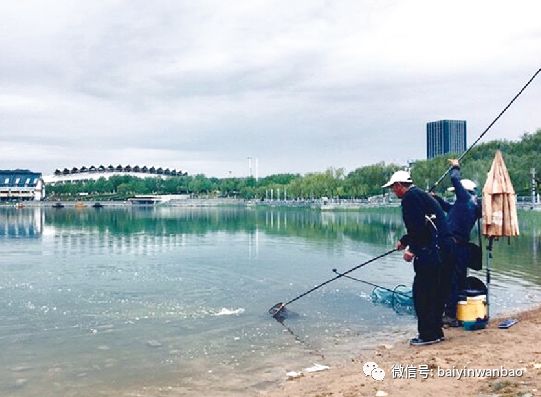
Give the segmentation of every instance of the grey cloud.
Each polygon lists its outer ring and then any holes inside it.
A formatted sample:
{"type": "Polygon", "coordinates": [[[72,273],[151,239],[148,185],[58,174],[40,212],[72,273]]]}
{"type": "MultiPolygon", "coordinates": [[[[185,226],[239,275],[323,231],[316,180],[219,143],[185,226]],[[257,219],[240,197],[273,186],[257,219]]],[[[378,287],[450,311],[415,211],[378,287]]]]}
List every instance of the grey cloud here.
{"type": "MultiPolygon", "coordinates": [[[[127,3],[115,2],[65,2],[47,9],[37,2],[23,10],[13,3],[0,14],[9,18],[4,39],[0,38],[0,142],[9,142],[12,153],[0,157],[1,169],[30,160],[16,155],[32,146],[32,153],[43,156],[41,170],[72,162],[89,163],[114,162],[166,162],[166,168],[187,162],[212,174],[223,175],[223,166],[244,173],[246,156],[258,157],[267,172],[322,170],[329,166],[343,166],[350,169],[382,160],[403,162],[424,156],[424,130],[426,121],[441,118],[467,118],[471,142],[519,88],[535,67],[532,48],[538,47],[539,29],[530,17],[515,26],[510,23],[507,47],[517,52],[502,55],[502,62],[493,62],[496,56],[472,33],[474,49],[441,31],[428,35],[414,28],[419,21],[404,22],[398,16],[400,2],[313,2],[257,1],[224,5],[219,1],[187,2],[163,1],[151,3],[139,1],[127,3]],[[466,54],[455,53],[452,60],[440,59],[445,49],[431,47],[432,43],[462,44],[466,54]],[[43,13],[42,18],[28,14],[33,7],[43,13]],[[408,42],[407,37],[424,39],[408,42]]],[[[534,86],[494,130],[492,137],[517,137],[521,132],[541,127],[537,109],[541,93],[534,86]]]]}

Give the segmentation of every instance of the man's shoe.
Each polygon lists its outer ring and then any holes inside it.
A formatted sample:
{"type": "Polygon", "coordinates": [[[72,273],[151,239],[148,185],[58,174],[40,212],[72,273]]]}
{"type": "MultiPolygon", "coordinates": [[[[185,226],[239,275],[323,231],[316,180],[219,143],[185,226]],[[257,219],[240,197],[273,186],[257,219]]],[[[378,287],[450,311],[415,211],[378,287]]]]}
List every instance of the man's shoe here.
{"type": "Polygon", "coordinates": [[[417,337],[418,338],[414,338],[410,339],[410,345],[415,346],[422,346],[429,345],[441,342],[442,340],[441,338],[429,339],[424,339],[417,337]]]}
{"type": "Polygon", "coordinates": [[[444,316],[442,320],[443,325],[446,327],[460,327],[461,325],[459,321],[455,318],[450,317],[448,316],[444,316]]]}

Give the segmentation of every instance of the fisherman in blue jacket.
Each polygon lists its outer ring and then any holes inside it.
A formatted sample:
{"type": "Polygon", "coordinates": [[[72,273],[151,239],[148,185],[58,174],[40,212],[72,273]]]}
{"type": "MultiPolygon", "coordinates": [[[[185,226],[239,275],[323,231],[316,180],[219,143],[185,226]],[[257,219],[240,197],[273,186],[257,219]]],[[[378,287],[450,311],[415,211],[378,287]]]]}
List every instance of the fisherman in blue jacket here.
{"type": "Polygon", "coordinates": [[[476,185],[473,181],[466,179],[461,180],[460,167],[459,161],[455,159],[450,159],[451,168],[450,175],[452,186],[449,190],[454,190],[456,197],[454,204],[448,202],[436,195],[433,196],[447,214],[447,222],[449,231],[451,232],[454,240],[453,261],[452,265],[445,270],[449,273],[446,277],[451,281],[447,289],[449,291],[445,300],[445,316],[443,322],[451,326],[459,326],[456,316],[458,297],[458,293],[465,288],[467,273],[467,268],[470,261],[470,249],[468,243],[470,239],[470,232],[481,215],[481,206],[477,200],[476,185]]]}
{"type": "Polygon", "coordinates": [[[441,296],[441,285],[448,283],[441,280],[444,263],[447,259],[452,244],[451,235],[448,230],[445,214],[440,206],[433,197],[413,184],[409,172],[405,171],[396,171],[382,188],[389,187],[402,201],[401,205],[403,218],[407,232],[397,244],[397,249],[404,250],[403,259],[409,263],[413,260],[415,275],[413,283],[413,295],[414,305],[418,320],[418,337],[410,339],[410,344],[416,346],[426,345],[441,342],[444,338],[442,326],[443,300],[441,296]]]}

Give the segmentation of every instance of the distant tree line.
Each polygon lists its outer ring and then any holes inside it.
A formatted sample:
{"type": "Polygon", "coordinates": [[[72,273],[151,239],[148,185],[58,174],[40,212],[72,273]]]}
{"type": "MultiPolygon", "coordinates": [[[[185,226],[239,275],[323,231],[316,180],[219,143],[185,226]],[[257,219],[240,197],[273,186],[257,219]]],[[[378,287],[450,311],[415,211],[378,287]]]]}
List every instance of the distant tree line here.
{"type": "MultiPolygon", "coordinates": [[[[346,174],[343,168],[330,168],[324,171],[305,174],[275,174],[257,180],[253,177],[241,178],[223,178],[207,177],[203,174],[175,176],[164,178],[141,178],[129,176],[116,176],[95,180],[57,184],[46,186],[49,198],[75,199],[86,193],[89,198],[119,200],[138,194],[190,194],[200,197],[232,197],[246,199],[261,199],[268,198],[279,199],[308,199],[325,197],[348,199],[368,198],[383,193],[381,186],[393,172],[404,167],[394,164],[380,163],[361,167],[346,174]]],[[[499,149],[503,152],[515,189],[519,195],[527,195],[531,186],[530,168],[537,168],[541,175],[541,129],[535,133],[523,135],[519,141],[499,140],[481,144],[471,150],[462,162],[462,175],[475,181],[482,188],[496,150],[499,149]]],[[[416,184],[424,188],[431,186],[448,167],[447,159],[453,155],[447,155],[428,160],[417,161],[412,167],[412,177],[416,184]]],[[[443,193],[450,184],[447,177],[436,190],[443,193]]]]}

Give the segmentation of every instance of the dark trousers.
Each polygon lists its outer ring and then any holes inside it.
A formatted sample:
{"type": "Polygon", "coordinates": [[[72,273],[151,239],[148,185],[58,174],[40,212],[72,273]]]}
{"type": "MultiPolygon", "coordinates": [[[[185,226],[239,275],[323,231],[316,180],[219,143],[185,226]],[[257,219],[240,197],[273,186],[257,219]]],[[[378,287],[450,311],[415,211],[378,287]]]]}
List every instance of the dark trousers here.
{"type": "Polygon", "coordinates": [[[433,250],[418,254],[414,263],[415,275],[413,285],[413,295],[414,305],[418,321],[418,331],[420,339],[430,340],[443,337],[442,324],[443,301],[441,296],[440,283],[442,264],[435,249],[433,250]]]}
{"type": "Polygon", "coordinates": [[[456,318],[457,305],[459,292],[465,289],[467,274],[467,269],[470,255],[469,248],[467,244],[458,243],[454,245],[453,254],[450,260],[450,264],[445,266],[447,275],[446,276],[449,280],[449,287],[446,295],[445,308],[445,314],[450,317],[456,318]]]}

